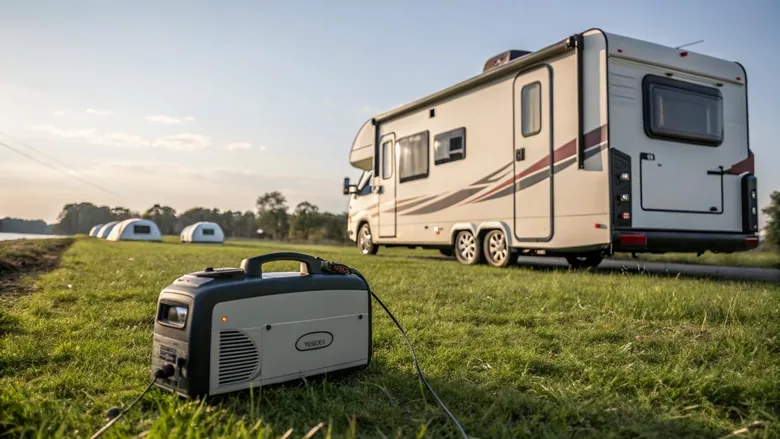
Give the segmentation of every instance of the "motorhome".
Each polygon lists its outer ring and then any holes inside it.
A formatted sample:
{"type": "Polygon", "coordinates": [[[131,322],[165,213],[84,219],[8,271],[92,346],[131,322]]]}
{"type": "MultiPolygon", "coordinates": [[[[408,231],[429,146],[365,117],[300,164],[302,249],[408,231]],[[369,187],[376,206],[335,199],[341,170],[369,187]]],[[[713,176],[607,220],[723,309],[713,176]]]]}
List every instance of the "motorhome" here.
{"type": "Polygon", "coordinates": [[[344,178],[344,193],[350,196],[347,232],[363,254],[375,254],[380,245],[435,248],[467,265],[485,262],[500,267],[513,263],[520,254],[564,256],[573,267],[597,266],[604,256],[617,252],[737,252],[755,248],[758,243],[758,202],[753,152],[749,148],[747,75],[743,65],[681,48],[668,47],[595,29],[573,35],[535,52],[511,50],[488,59],[479,75],[371,118],[359,130],[351,147],[350,164],[364,172],[356,185],[344,178]]]}

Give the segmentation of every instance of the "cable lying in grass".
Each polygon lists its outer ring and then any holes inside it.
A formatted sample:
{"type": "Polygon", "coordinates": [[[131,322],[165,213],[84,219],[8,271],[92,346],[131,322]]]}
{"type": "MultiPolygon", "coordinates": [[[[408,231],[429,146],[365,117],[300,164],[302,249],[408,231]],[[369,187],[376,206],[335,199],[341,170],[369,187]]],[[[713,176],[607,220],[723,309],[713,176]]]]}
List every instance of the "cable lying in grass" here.
{"type": "MultiPolygon", "coordinates": [[[[446,406],[427,381],[420,367],[413,347],[403,327],[389,309],[369,287],[370,294],[383,309],[395,324],[401,333],[411,353],[416,370],[421,380],[440,406],[455,425],[462,437],[469,438],[462,426],[454,415],[446,406]]],[[[362,274],[357,270],[341,264],[323,261],[323,272],[328,272],[342,274],[350,274],[360,277],[368,286],[368,282],[362,274]]]]}
{"type": "MultiPolygon", "coordinates": [[[[422,372],[413,347],[403,327],[388,308],[371,289],[366,279],[360,272],[345,265],[298,253],[280,252],[243,259],[240,268],[212,268],[182,276],[160,292],[152,348],[152,370],[156,370],[151,384],[189,398],[219,394],[333,372],[352,370],[368,366],[371,355],[372,298],[382,307],[400,331],[411,353],[419,378],[464,438],[468,437],[460,423],[435,392],[422,372]],[[299,261],[301,268],[299,273],[263,273],[262,265],[278,261],[299,261]]],[[[116,422],[116,417],[104,429],[116,422]]]]}
{"type": "Polygon", "coordinates": [[[110,409],[107,415],[110,419],[108,423],[94,434],[90,439],[96,439],[100,437],[115,423],[133,407],[152,387],[158,379],[163,379],[171,376],[175,373],[173,366],[167,365],[168,367],[161,368],[155,371],[154,377],[145,389],[128,407],[117,414],[118,409],[114,408],[110,409]]]}

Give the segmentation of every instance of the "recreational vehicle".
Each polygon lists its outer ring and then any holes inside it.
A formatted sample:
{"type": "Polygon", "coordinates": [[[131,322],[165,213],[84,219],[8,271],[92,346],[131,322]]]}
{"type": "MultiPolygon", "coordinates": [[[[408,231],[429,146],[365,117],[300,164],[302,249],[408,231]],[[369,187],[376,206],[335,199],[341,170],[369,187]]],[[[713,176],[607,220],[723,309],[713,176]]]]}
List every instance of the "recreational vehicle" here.
{"type": "Polygon", "coordinates": [[[572,266],[594,266],[612,252],[737,252],[755,248],[758,243],[758,199],[753,155],[749,147],[747,83],[746,70],[738,63],[609,33],[596,29],[577,34],[535,52],[511,50],[488,59],[481,73],[455,85],[371,118],[358,131],[350,152],[350,164],[364,172],[356,185],[345,179],[343,191],[350,196],[347,232],[363,254],[375,254],[379,245],[436,248],[466,264],[485,262],[500,267],[516,261],[519,254],[565,256],[572,266]]]}

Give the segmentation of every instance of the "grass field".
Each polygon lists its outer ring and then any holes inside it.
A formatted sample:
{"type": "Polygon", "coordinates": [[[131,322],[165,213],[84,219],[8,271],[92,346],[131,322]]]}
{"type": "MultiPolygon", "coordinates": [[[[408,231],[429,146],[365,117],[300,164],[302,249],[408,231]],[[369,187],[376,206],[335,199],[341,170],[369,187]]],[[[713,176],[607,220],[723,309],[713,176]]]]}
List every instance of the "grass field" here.
{"type": "MultiPolygon", "coordinates": [[[[744,267],[771,268],[780,269],[780,254],[770,251],[753,250],[753,251],[728,254],[718,254],[707,252],[700,256],[694,254],[670,253],[657,255],[647,254],[639,254],[637,259],[646,261],[712,265],[744,267]]],[[[615,259],[632,259],[631,254],[615,254],[615,259]]]]}
{"type": "MultiPolygon", "coordinates": [[[[473,438],[539,437],[723,437],[746,427],[738,437],[780,437],[780,286],[764,283],[742,283],[656,276],[516,268],[465,267],[429,252],[382,248],[376,257],[361,257],[354,248],[299,246],[237,242],[219,246],[118,242],[78,239],[63,256],[59,268],[36,279],[34,290],[5,305],[0,320],[0,429],[12,437],[88,437],[105,422],[104,413],[111,406],[125,407],[148,383],[153,319],[158,292],[179,275],[209,266],[237,266],[242,258],[277,250],[294,250],[337,260],[360,269],[406,328],[430,382],[473,438]]],[[[279,437],[292,428],[291,438],[301,438],[314,426],[325,424],[313,437],[454,437],[455,430],[420,383],[400,333],[375,305],[372,366],[359,373],[334,381],[315,380],[291,386],[277,386],[200,402],[187,402],[154,389],[104,437],[123,437],[145,434],[154,437],[279,437]]],[[[296,264],[278,264],[274,269],[296,269],[296,264]]]]}

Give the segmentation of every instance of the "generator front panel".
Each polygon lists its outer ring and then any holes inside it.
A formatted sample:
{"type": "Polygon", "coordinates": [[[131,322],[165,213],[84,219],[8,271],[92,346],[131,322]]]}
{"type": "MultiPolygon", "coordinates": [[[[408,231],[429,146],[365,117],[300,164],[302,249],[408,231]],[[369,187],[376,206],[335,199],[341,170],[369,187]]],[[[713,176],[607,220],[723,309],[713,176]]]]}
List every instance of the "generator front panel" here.
{"type": "Polygon", "coordinates": [[[217,303],[212,310],[209,394],[216,394],[329,372],[366,365],[370,358],[370,341],[371,331],[370,298],[367,290],[320,290],[268,295],[217,303]]]}

